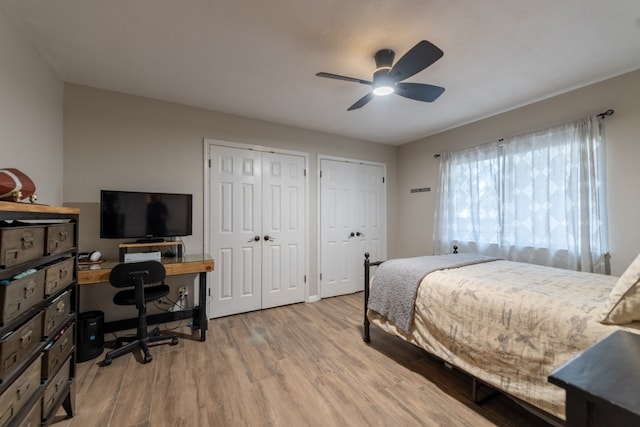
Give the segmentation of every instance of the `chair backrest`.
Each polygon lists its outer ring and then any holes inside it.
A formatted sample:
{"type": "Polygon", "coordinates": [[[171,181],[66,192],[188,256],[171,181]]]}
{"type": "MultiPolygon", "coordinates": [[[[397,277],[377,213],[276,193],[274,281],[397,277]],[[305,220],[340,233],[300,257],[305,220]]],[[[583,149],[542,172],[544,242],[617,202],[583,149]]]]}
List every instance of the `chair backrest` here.
{"type": "Polygon", "coordinates": [[[162,263],[155,261],[141,261],[143,262],[121,263],[115,266],[111,271],[109,280],[112,286],[119,288],[135,286],[137,280],[142,280],[143,283],[155,283],[163,281],[166,275],[165,269],[162,263]]]}

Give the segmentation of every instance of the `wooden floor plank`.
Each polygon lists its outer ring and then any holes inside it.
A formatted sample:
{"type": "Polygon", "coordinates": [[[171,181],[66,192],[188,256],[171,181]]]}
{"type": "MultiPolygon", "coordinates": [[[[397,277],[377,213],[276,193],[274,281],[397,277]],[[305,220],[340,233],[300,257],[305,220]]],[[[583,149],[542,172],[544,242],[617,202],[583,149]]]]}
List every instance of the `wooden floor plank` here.
{"type": "Polygon", "coordinates": [[[149,420],[153,396],[155,392],[155,376],[157,375],[158,363],[150,364],[130,363],[133,362],[132,358],[127,357],[117,361],[119,363],[127,361],[123,372],[120,390],[111,420],[111,425],[138,425],[143,424],[149,420]]]}

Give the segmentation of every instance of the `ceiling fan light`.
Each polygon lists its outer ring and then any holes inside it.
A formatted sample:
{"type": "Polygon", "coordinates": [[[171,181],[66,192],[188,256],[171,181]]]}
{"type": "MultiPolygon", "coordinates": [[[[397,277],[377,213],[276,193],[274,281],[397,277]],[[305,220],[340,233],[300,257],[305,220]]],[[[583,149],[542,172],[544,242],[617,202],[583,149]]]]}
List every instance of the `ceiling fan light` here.
{"type": "Polygon", "coordinates": [[[394,92],[394,88],[391,86],[387,86],[383,85],[377,87],[373,89],[373,93],[378,96],[386,96],[391,94],[394,92]]]}

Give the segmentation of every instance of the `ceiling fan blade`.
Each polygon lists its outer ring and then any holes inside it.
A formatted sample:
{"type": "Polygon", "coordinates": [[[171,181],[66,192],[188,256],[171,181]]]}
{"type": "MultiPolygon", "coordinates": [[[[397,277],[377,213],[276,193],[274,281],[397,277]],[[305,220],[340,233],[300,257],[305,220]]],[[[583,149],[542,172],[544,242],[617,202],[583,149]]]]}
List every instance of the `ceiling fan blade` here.
{"type": "Polygon", "coordinates": [[[347,111],[358,109],[362,107],[372,100],[375,96],[373,93],[374,92],[370,92],[360,99],[355,103],[348,108],[347,111]]]}
{"type": "Polygon", "coordinates": [[[443,51],[428,41],[422,40],[411,49],[402,57],[401,57],[391,69],[388,74],[394,81],[399,82],[423,70],[440,59],[443,55],[443,51]]]}
{"type": "Polygon", "coordinates": [[[364,84],[372,85],[374,83],[373,82],[356,78],[349,77],[330,73],[322,72],[318,72],[320,73],[316,73],[316,76],[327,78],[335,79],[354,82],[364,84]]]}
{"type": "Polygon", "coordinates": [[[425,102],[433,102],[446,90],[442,87],[427,84],[413,83],[396,83],[395,88],[395,93],[406,98],[412,99],[425,102]]]}

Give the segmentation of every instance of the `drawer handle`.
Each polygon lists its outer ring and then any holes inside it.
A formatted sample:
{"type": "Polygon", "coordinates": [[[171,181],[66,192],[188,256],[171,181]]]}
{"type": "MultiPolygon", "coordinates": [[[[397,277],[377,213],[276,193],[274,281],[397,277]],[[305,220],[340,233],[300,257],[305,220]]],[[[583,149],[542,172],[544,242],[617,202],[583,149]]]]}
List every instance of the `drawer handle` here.
{"type": "Polygon", "coordinates": [[[31,341],[33,330],[30,330],[26,333],[20,338],[21,346],[23,348],[27,347],[31,342],[31,341]]]}
{"type": "Polygon", "coordinates": [[[61,268],[59,274],[59,278],[62,279],[63,279],[68,276],[69,272],[67,268],[61,268]]]}
{"type": "Polygon", "coordinates": [[[47,289],[50,293],[58,288],[58,280],[56,279],[52,279],[54,280],[49,281],[47,285],[47,289]]]}
{"type": "Polygon", "coordinates": [[[61,353],[65,351],[66,348],[69,341],[68,337],[67,339],[66,337],[61,343],[59,350],[61,353]]]}
{"type": "Polygon", "coordinates": [[[3,369],[5,372],[17,362],[17,352],[14,352],[4,359],[3,364],[3,369]]]}
{"type": "Polygon", "coordinates": [[[29,285],[25,286],[24,291],[24,298],[26,299],[34,295],[35,293],[35,284],[31,283],[29,285]]]}
{"type": "Polygon", "coordinates": [[[59,240],[62,241],[66,241],[68,234],[65,230],[59,232],[59,240]]]}
{"type": "Polygon", "coordinates": [[[9,408],[4,412],[0,418],[0,425],[5,426],[9,420],[13,417],[14,413],[13,401],[11,404],[9,408]]]}
{"type": "Polygon", "coordinates": [[[16,392],[17,400],[19,401],[23,398],[28,395],[28,392],[31,386],[30,382],[27,380],[22,386],[18,388],[16,392]]]}
{"type": "Polygon", "coordinates": [[[60,301],[56,306],[56,312],[59,314],[64,313],[65,309],[65,303],[64,301],[60,301]]]}
{"type": "Polygon", "coordinates": [[[17,249],[9,249],[5,251],[5,259],[7,263],[14,261],[16,261],[18,258],[19,250],[17,249]]]}
{"type": "Polygon", "coordinates": [[[35,239],[33,235],[29,233],[23,233],[22,238],[22,245],[24,249],[29,249],[34,247],[34,241],[35,239]]]}
{"type": "Polygon", "coordinates": [[[65,383],[66,379],[65,377],[62,377],[58,379],[58,380],[54,385],[54,386],[56,393],[60,390],[64,383],[65,383]]]}
{"type": "Polygon", "coordinates": [[[20,312],[21,306],[21,301],[15,301],[15,303],[14,304],[10,304],[8,308],[8,314],[13,314],[19,312],[20,312]]]}

